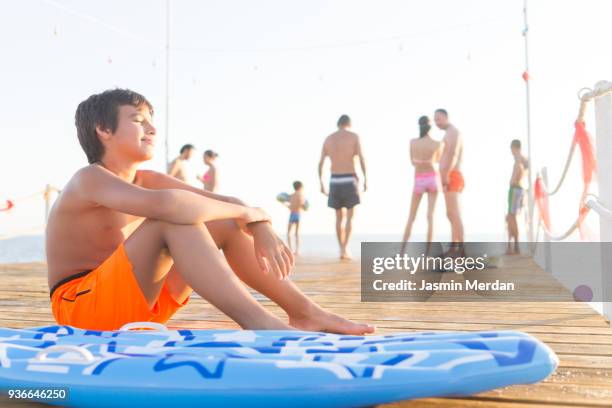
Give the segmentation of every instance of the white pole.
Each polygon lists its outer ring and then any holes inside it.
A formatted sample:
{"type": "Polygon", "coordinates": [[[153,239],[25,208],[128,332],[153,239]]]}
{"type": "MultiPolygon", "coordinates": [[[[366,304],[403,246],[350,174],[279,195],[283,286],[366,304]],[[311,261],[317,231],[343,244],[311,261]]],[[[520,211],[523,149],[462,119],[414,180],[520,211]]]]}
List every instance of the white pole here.
{"type": "Polygon", "coordinates": [[[169,135],[170,113],[170,47],[171,43],[170,14],[171,7],[170,6],[170,0],[166,0],[166,46],[165,50],[166,64],[165,93],[165,112],[166,116],[165,121],[165,155],[166,167],[170,164],[169,146],[169,135]]]}
{"type": "Polygon", "coordinates": [[[528,232],[528,238],[529,242],[534,242],[533,219],[533,212],[534,205],[532,183],[532,169],[534,169],[531,145],[531,123],[530,100],[529,56],[528,49],[528,34],[529,28],[528,21],[527,6],[528,0],[524,0],[524,6],[523,10],[524,16],[524,29],[523,34],[524,38],[525,60],[525,72],[527,76],[525,77],[526,95],[526,104],[527,146],[529,162],[528,181],[528,206],[527,210],[528,224],[527,228],[528,232]]]}
{"type": "Polygon", "coordinates": [[[48,222],[48,219],[51,206],[51,196],[52,188],[50,184],[46,184],[44,193],[45,209],[45,226],[48,222]]]}
{"type": "MultiPolygon", "coordinates": [[[[550,237],[548,234],[544,233],[544,240],[543,244],[544,250],[544,257],[545,271],[546,271],[554,275],[552,264],[552,247],[550,237]]],[[[544,185],[548,185],[547,167],[543,167],[541,171],[541,175],[544,185]]]]}
{"type": "MultiPolygon", "coordinates": [[[[608,93],[595,99],[596,134],[597,170],[599,193],[599,200],[606,208],[612,208],[612,160],[609,159],[612,157],[612,94],[608,93]]],[[[602,289],[603,313],[609,320],[612,316],[612,276],[610,275],[612,271],[612,254],[607,249],[610,244],[602,244],[601,248],[602,264],[602,289]]],[[[600,216],[600,241],[606,243],[612,243],[612,220],[604,216],[600,216]]],[[[595,86],[595,91],[608,83],[605,81],[600,81],[595,86]]]]}

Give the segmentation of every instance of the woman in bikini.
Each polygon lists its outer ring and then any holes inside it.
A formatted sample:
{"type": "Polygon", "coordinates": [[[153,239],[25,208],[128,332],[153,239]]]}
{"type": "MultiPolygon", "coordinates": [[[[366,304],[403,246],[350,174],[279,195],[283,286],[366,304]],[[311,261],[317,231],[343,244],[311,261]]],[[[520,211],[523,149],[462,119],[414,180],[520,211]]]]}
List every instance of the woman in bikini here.
{"type": "Polygon", "coordinates": [[[212,192],[216,192],[218,185],[217,170],[214,163],[216,158],[218,155],[217,153],[211,150],[205,150],[203,157],[204,164],[208,166],[208,169],[201,179],[203,183],[204,190],[212,192]]]}
{"type": "Polygon", "coordinates": [[[428,220],[427,242],[431,242],[433,237],[433,215],[438,192],[441,188],[440,178],[437,170],[435,164],[439,161],[442,150],[442,142],[435,141],[429,134],[431,127],[430,119],[426,116],[421,116],[418,122],[420,130],[419,138],[411,140],[410,147],[410,153],[411,161],[415,169],[415,178],[408,221],[405,230],[403,238],[404,245],[410,238],[413,225],[422,196],[426,192],[428,197],[427,222],[428,220]]]}

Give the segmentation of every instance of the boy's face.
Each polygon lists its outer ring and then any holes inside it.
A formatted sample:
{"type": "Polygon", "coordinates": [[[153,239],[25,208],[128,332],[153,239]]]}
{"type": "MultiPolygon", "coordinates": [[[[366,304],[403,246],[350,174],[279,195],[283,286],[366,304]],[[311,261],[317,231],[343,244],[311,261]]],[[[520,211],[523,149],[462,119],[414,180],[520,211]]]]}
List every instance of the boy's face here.
{"type": "Polygon", "coordinates": [[[136,162],[140,162],[148,160],[153,157],[154,147],[156,136],[156,130],[152,123],[152,118],[149,109],[144,105],[138,108],[130,105],[124,105],[119,107],[118,118],[118,125],[116,130],[112,137],[102,138],[107,152],[111,151],[136,162]]]}
{"type": "Polygon", "coordinates": [[[521,153],[521,149],[522,148],[513,146],[512,145],[511,150],[512,155],[516,156],[520,154],[521,153]]]}

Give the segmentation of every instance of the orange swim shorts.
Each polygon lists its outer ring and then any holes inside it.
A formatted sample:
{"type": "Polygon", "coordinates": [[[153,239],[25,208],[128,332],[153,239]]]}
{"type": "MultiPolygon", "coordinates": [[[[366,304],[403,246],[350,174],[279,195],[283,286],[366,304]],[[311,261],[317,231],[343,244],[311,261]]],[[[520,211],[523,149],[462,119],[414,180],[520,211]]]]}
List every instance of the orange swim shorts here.
{"type": "Polygon", "coordinates": [[[457,192],[459,193],[463,191],[465,185],[463,176],[460,171],[455,169],[449,172],[448,179],[447,192],[457,192]]]}
{"type": "Polygon", "coordinates": [[[150,308],[133,273],[133,268],[122,243],[98,268],[71,276],[57,283],[51,290],[51,301],[52,311],[56,320],[59,324],[72,326],[83,329],[94,330],[116,330],[127,323],[145,321],[161,323],[166,323],[175,312],[187,303],[189,299],[181,304],[171,297],[165,282],[154,306],[150,308]]]}

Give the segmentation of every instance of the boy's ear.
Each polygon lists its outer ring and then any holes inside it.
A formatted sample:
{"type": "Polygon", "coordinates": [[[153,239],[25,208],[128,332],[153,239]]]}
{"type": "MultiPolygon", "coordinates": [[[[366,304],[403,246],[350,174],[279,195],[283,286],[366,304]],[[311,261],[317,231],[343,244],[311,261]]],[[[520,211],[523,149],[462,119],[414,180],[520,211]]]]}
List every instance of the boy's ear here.
{"type": "Polygon", "coordinates": [[[109,140],[111,136],[111,131],[108,129],[103,128],[101,125],[96,125],[95,130],[96,128],[96,133],[101,139],[102,140],[109,140]]]}

